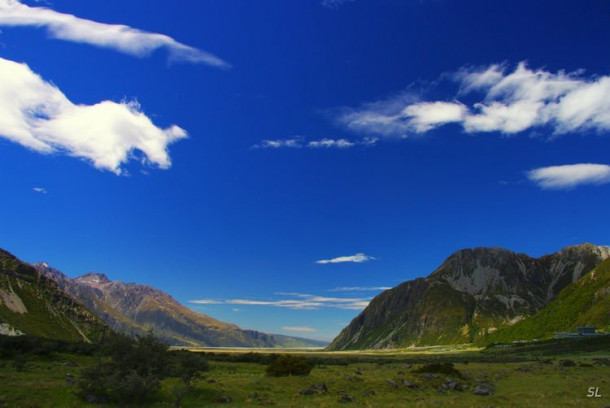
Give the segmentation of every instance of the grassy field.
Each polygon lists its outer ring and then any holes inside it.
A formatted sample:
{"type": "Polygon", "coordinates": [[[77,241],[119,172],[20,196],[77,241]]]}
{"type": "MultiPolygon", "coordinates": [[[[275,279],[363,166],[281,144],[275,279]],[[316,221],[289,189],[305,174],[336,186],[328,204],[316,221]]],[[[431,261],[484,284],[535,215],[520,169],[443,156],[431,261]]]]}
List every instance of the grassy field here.
{"type": "MultiPolygon", "coordinates": [[[[226,406],[331,407],[344,405],[358,407],[585,407],[605,407],[610,405],[610,352],[605,348],[584,352],[566,350],[549,356],[549,347],[525,348],[518,349],[476,350],[465,348],[437,350],[330,353],[296,351],[316,364],[308,377],[270,377],[265,374],[267,350],[256,353],[240,351],[205,353],[210,360],[210,371],[202,378],[194,382],[194,387],[182,400],[180,407],[226,406]],[[447,389],[447,375],[421,374],[414,372],[426,362],[451,361],[462,376],[450,375],[462,391],[447,389]],[[479,384],[493,385],[494,393],[486,396],[473,395],[472,390],[479,384]],[[327,389],[307,392],[313,395],[302,395],[301,391],[323,383],[327,389]],[[599,398],[587,397],[590,387],[597,387],[599,398]],[[403,380],[416,385],[411,387],[404,385],[403,380]]],[[[92,407],[97,405],[87,404],[74,395],[76,386],[71,379],[78,378],[80,370],[95,363],[96,357],[61,354],[53,354],[46,357],[32,357],[20,371],[11,357],[0,360],[0,406],[13,407],[92,407]]],[[[179,379],[164,379],[161,391],[145,406],[158,407],[172,407],[174,389],[179,386],[179,379]]]]}

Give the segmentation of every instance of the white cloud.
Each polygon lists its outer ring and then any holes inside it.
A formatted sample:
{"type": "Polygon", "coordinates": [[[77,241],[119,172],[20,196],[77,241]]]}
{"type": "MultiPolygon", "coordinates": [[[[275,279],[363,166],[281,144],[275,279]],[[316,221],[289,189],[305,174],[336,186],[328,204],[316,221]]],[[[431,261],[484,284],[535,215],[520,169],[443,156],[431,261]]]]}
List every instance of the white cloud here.
{"type": "Polygon", "coordinates": [[[124,25],[106,24],[80,18],[73,15],[61,13],[42,7],[30,7],[17,0],[0,0],[0,26],[14,27],[21,26],[42,27],[46,29],[49,35],[53,38],[80,43],[84,43],[99,47],[112,49],[127,54],[139,57],[147,56],[156,50],[162,48],[168,50],[171,60],[199,63],[203,63],[213,66],[227,68],[229,64],[214,55],[183,44],[166,35],[146,32],[124,25]]]}
{"type": "Polygon", "coordinates": [[[309,327],[293,326],[284,326],[281,328],[285,331],[298,332],[315,332],[318,330],[317,329],[309,327]]]}
{"type": "Polygon", "coordinates": [[[323,139],[315,141],[310,141],[307,145],[307,147],[312,148],[337,148],[342,149],[352,147],[356,144],[345,139],[336,139],[338,140],[330,139],[323,139]]]}
{"type": "Polygon", "coordinates": [[[353,147],[357,145],[370,146],[374,145],[378,139],[372,138],[366,138],[358,142],[353,142],[343,138],[339,139],[333,139],[325,138],[317,140],[306,141],[301,137],[293,137],[295,138],[279,139],[267,139],[251,147],[254,149],[274,149],[289,148],[298,149],[302,148],[317,149],[329,149],[333,148],[340,149],[344,149],[353,147]]]}
{"type": "Polygon", "coordinates": [[[347,262],[358,263],[362,263],[371,260],[375,260],[376,258],[366,255],[363,253],[356,253],[358,254],[347,256],[342,256],[330,259],[320,260],[314,262],[320,264],[326,264],[343,263],[347,262]]]}
{"type": "Polygon", "coordinates": [[[580,164],[553,166],[535,169],[528,172],[528,178],[543,188],[556,189],[563,189],[572,188],[584,184],[599,184],[610,183],[610,165],[586,163],[588,164],[580,164]]]}
{"type": "Polygon", "coordinates": [[[422,134],[447,123],[457,123],[468,133],[491,132],[513,134],[536,127],[549,126],[555,134],[588,131],[606,131],[610,129],[610,76],[583,77],[581,72],[566,73],[562,71],[554,73],[541,69],[535,70],[529,69],[523,61],[511,72],[503,65],[495,64],[483,69],[461,69],[451,77],[459,84],[458,96],[476,100],[469,105],[456,101],[418,101],[410,94],[404,93],[387,99],[365,104],[359,109],[344,109],[338,116],[337,121],[349,130],[389,137],[407,137],[413,134],[422,134]]]}
{"type": "Polygon", "coordinates": [[[392,289],[392,287],[338,287],[336,288],[327,290],[330,292],[340,292],[347,291],[345,292],[362,291],[382,291],[390,289],[392,289]]]}
{"type": "Polygon", "coordinates": [[[190,303],[199,304],[222,304],[225,302],[216,300],[208,299],[201,299],[199,300],[194,300],[190,301],[190,303]]]}
{"type": "Polygon", "coordinates": [[[276,293],[276,295],[285,297],[283,299],[275,300],[232,299],[222,300],[222,301],[206,299],[189,301],[190,303],[199,304],[224,304],[254,306],[267,306],[292,309],[295,310],[314,310],[322,308],[334,308],[352,310],[360,310],[366,307],[370,301],[370,298],[345,298],[329,297],[306,294],[294,293],[276,293]]]}
{"type": "Polygon", "coordinates": [[[91,161],[96,168],[112,171],[117,174],[122,173],[121,166],[131,158],[134,151],[142,152],[142,162],[165,169],[172,165],[167,149],[168,145],[187,136],[184,130],[174,125],[165,129],[157,128],[141,110],[137,103],[103,101],[94,105],[75,105],[54,85],[45,81],[26,65],[0,58],[0,136],[41,153],[51,153],[60,152],[91,161]]]}
{"type": "Polygon", "coordinates": [[[46,189],[41,187],[36,187],[32,188],[33,191],[42,194],[46,194],[48,193],[46,189]]]}

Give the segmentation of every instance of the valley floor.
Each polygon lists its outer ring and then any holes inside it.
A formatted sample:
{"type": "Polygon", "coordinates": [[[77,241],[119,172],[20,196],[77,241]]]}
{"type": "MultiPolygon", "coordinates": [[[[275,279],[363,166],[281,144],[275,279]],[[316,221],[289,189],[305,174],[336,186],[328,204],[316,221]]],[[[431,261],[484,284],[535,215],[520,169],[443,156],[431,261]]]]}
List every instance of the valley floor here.
{"type": "MultiPolygon", "coordinates": [[[[329,407],[339,406],[370,407],[585,407],[605,407],[610,404],[610,352],[601,350],[567,353],[551,356],[535,351],[516,353],[500,350],[491,354],[478,351],[467,351],[457,355],[453,353],[377,353],[311,353],[310,358],[316,364],[308,377],[270,377],[265,374],[266,365],[256,361],[263,353],[205,353],[210,360],[210,371],[194,383],[194,387],[182,400],[180,407],[225,406],[329,407]],[[424,375],[413,372],[427,361],[453,361],[462,378],[455,375],[424,375]],[[479,384],[493,388],[493,394],[484,396],[473,395],[473,391],[479,384]],[[312,389],[312,385],[322,383],[326,386],[327,392],[320,390],[303,394],[303,390],[312,389]],[[451,390],[450,376],[463,390],[451,390]]],[[[0,406],[13,407],[91,407],[74,395],[76,387],[72,379],[77,378],[81,369],[95,363],[97,358],[67,354],[56,354],[46,357],[31,357],[21,368],[11,357],[0,360],[0,406]]],[[[180,380],[171,378],[164,380],[162,390],[145,406],[158,407],[174,407],[172,393],[180,380]]]]}

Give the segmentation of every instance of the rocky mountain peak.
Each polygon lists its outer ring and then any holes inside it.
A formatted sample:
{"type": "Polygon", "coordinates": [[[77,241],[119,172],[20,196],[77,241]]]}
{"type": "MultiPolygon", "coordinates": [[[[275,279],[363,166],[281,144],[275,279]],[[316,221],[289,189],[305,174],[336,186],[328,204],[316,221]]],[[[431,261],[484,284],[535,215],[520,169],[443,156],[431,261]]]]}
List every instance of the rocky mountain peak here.
{"type": "Polygon", "coordinates": [[[100,284],[105,283],[109,283],[111,282],[105,274],[93,272],[89,272],[89,273],[82,275],[75,279],[77,282],[82,283],[100,284]]]}

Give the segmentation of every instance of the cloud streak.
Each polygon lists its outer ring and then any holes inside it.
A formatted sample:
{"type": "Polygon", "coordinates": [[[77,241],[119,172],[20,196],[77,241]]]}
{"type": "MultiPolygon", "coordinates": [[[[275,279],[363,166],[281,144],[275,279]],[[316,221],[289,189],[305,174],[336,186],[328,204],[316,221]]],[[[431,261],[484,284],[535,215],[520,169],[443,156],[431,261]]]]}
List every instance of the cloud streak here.
{"type": "Polygon", "coordinates": [[[375,260],[376,258],[366,255],[363,253],[356,253],[358,254],[347,256],[341,256],[334,258],[330,259],[326,259],[315,261],[316,264],[326,264],[345,263],[349,262],[354,263],[361,263],[366,262],[370,260],[375,260]]]}
{"type": "Polygon", "coordinates": [[[279,139],[266,139],[251,147],[254,149],[300,149],[304,148],[311,149],[347,149],[358,145],[365,146],[371,146],[375,144],[377,140],[376,138],[366,138],[361,141],[351,141],[345,138],[335,139],[325,138],[317,140],[313,140],[307,141],[300,137],[293,137],[295,138],[279,139]]]}
{"type": "Polygon", "coordinates": [[[98,47],[112,49],[119,52],[138,57],[148,56],[158,49],[165,49],[169,54],[170,60],[194,63],[202,63],[221,68],[227,68],[231,65],[215,55],[181,43],[166,35],[147,32],[124,25],[101,23],[58,12],[44,7],[30,7],[17,0],[0,0],[0,26],[9,27],[17,27],[21,26],[45,28],[49,36],[56,39],[92,45],[98,47]]]}
{"type": "Polygon", "coordinates": [[[581,185],[596,185],[610,183],[610,165],[584,163],[586,164],[578,164],[555,166],[545,167],[532,170],[527,173],[528,178],[543,188],[548,189],[569,189],[581,185]]]}
{"type": "Polygon", "coordinates": [[[444,125],[453,123],[461,126],[466,133],[499,132],[505,134],[513,134],[537,127],[549,126],[555,135],[573,132],[610,130],[610,75],[584,78],[581,72],[566,73],[562,70],[554,73],[542,69],[532,70],[522,61],[512,72],[504,65],[496,64],[480,69],[465,68],[450,76],[458,85],[458,89],[452,100],[438,101],[421,101],[411,94],[404,93],[394,97],[365,104],[358,108],[344,108],[337,117],[338,123],[352,131],[389,137],[402,138],[418,134],[423,134],[444,125]],[[473,100],[469,104],[461,102],[458,98],[473,100]]]}
{"type": "Polygon", "coordinates": [[[334,308],[352,310],[360,310],[365,308],[370,301],[370,298],[347,298],[329,297],[306,294],[294,293],[276,293],[284,299],[274,300],[233,299],[223,300],[216,300],[208,299],[192,300],[188,303],[197,304],[223,304],[253,306],[266,306],[293,309],[294,310],[315,310],[323,308],[334,308]]]}
{"type": "Polygon", "coordinates": [[[382,291],[390,289],[392,289],[392,287],[338,287],[336,288],[327,290],[330,292],[345,292],[364,291],[382,291]]]}
{"type": "Polygon", "coordinates": [[[0,58],[0,137],[4,138],[40,153],[62,153],[90,161],[94,167],[119,174],[123,172],[122,166],[134,157],[134,151],[141,153],[140,161],[144,164],[152,165],[164,169],[170,168],[171,162],[167,149],[169,144],[187,137],[187,133],[180,127],[173,125],[165,129],[155,126],[135,102],[127,102],[117,103],[109,101],[103,101],[94,105],[75,105],[54,85],[45,81],[26,65],[0,58]]]}

